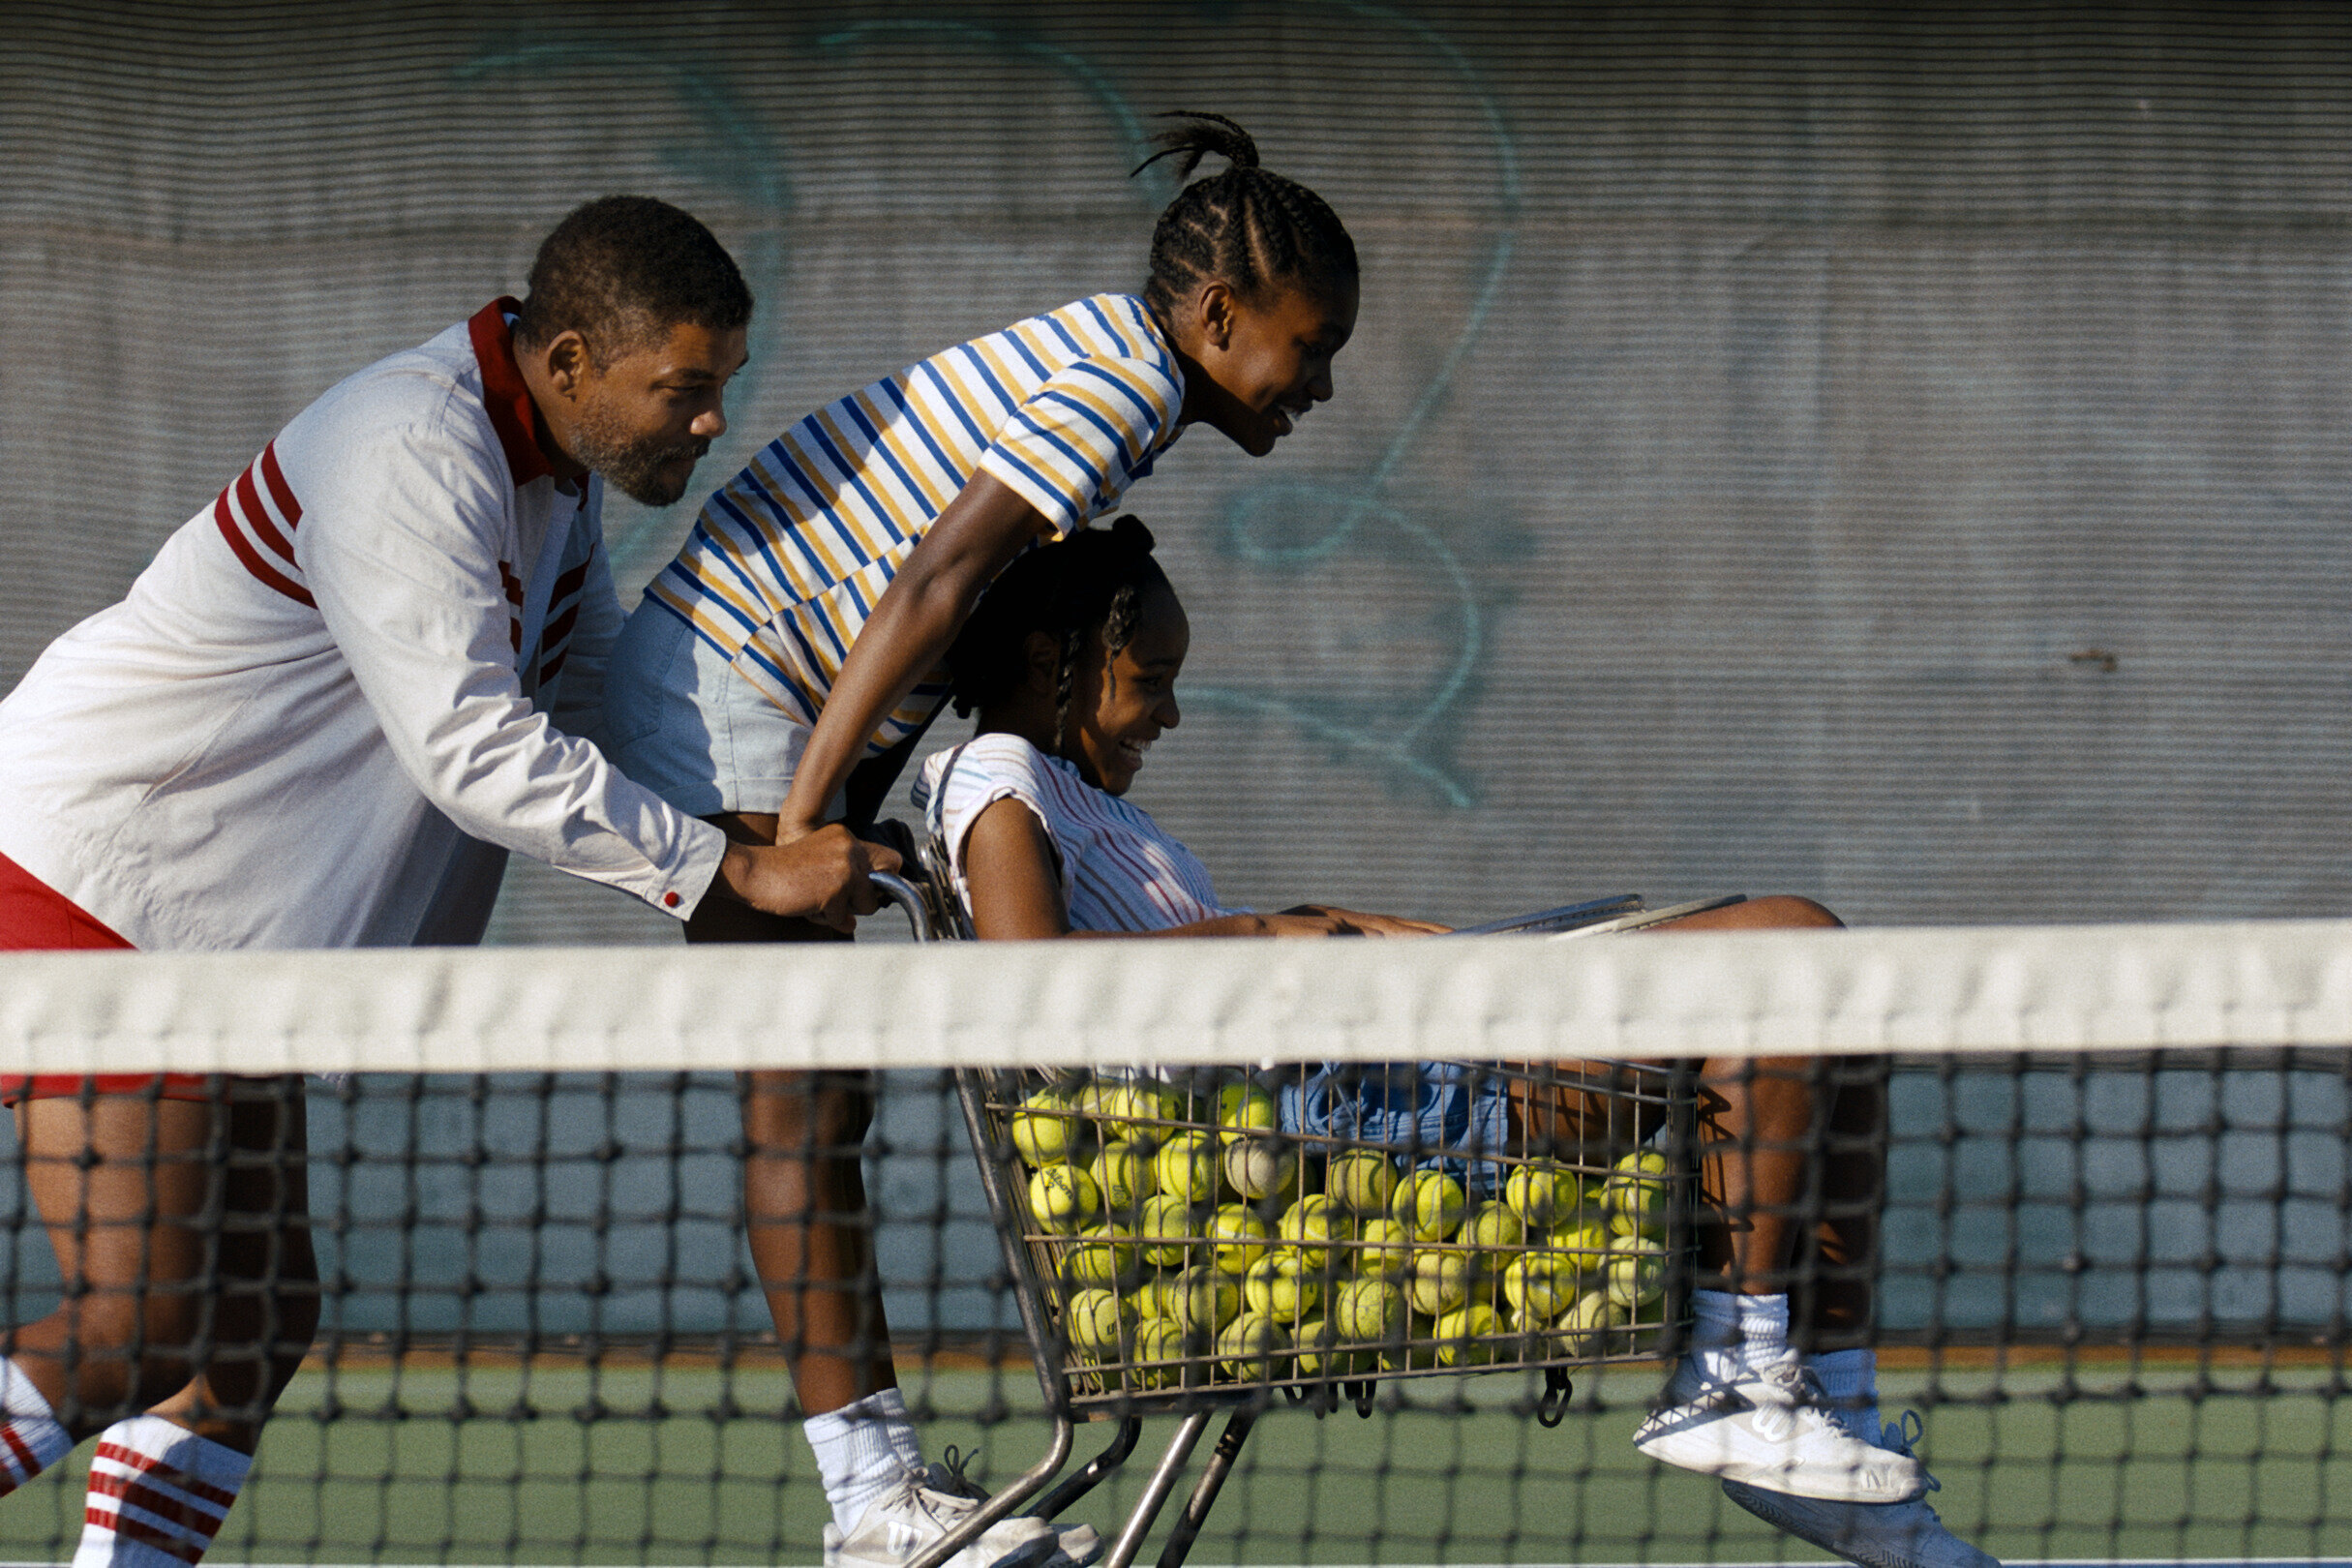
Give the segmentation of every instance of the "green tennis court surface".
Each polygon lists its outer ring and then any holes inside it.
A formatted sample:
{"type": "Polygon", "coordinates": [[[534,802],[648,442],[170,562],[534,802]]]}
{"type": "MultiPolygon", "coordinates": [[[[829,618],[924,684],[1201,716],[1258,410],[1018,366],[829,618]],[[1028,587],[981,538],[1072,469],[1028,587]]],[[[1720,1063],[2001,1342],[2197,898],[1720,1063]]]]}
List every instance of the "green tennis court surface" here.
{"type": "MultiPolygon", "coordinates": [[[[510,1361],[501,1366],[376,1365],[299,1378],[271,1429],[257,1472],[210,1562],[815,1563],[822,1501],[779,1370],[689,1364],[612,1370],[510,1361]]],[[[2352,1490],[2352,1425],[2326,1366],[2218,1366],[2117,1363],[1942,1372],[1945,1403],[1929,1411],[1926,1452],[1945,1490],[1935,1500],[1955,1530],[2006,1559],[2310,1559],[2343,1550],[2352,1490]]],[[[1628,1440],[1655,1380],[1639,1369],[1585,1383],[1568,1419],[1550,1432],[1511,1408],[1522,1390],[1510,1377],[1417,1383],[1412,1410],[1323,1418],[1279,1409],[1260,1424],[1193,1556],[1195,1562],[1369,1564],[1820,1560],[1727,1503],[1707,1481],[1641,1461],[1628,1440]]],[[[1034,1379],[1020,1369],[941,1372],[918,1388],[941,1413],[925,1427],[929,1446],[978,1450],[975,1473],[1005,1477],[1040,1452],[1046,1435],[1034,1379]]],[[[81,1497],[79,1465],[66,1465],[0,1506],[0,1554],[29,1562],[65,1559],[81,1497]]],[[[1073,1511],[1105,1530],[1132,1502],[1170,1423],[1153,1422],[1126,1473],[1073,1511]]],[[[1887,1408],[1918,1402],[1925,1372],[1898,1371],[1885,1377],[1887,1408]]],[[[1108,1436],[1099,1425],[1080,1431],[1080,1458],[1108,1436]]]]}

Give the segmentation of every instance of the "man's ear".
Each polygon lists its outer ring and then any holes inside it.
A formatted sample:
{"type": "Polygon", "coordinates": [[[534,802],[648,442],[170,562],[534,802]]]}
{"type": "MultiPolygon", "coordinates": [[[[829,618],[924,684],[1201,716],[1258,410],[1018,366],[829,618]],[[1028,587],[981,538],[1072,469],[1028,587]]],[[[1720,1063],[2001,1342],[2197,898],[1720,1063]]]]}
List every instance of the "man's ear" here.
{"type": "Polygon", "coordinates": [[[567,329],[543,347],[534,351],[545,365],[550,385],[556,394],[569,400],[578,395],[592,367],[592,360],[584,338],[576,329],[567,329]]]}
{"type": "Polygon", "coordinates": [[[1043,631],[1030,631],[1023,640],[1026,670],[1024,685],[1032,692],[1052,699],[1058,697],[1061,651],[1058,642],[1043,631]]]}

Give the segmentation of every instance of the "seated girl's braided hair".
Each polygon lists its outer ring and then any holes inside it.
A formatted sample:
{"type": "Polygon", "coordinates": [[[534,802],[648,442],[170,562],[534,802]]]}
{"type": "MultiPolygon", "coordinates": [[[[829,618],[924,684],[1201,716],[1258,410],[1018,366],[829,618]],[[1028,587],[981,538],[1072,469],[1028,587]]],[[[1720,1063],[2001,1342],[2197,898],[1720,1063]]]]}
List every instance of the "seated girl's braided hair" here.
{"type": "Polygon", "coordinates": [[[1076,673],[1092,640],[1099,636],[1104,656],[1115,656],[1133,637],[1144,594],[1170,584],[1153,555],[1154,537],[1139,518],[1119,517],[1108,528],[1085,528],[1016,558],[980,598],[948,654],[954,709],[960,717],[1002,700],[1017,689],[1028,671],[1027,641],[1031,633],[1045,633],[1056,645],[1056,736],[1064,734],[1076,673]]]}
{"type": "Polygon", "coordinates": [[[1181,300],[1206,282],[1222,280],[1251,304],[1262,304],[1274,285],[1293,285],[1326,297],[1356,281],[1359,267],[1352,240],[1334,210],[1311,189],[1261,166],[1255,142],[1240,125],[1223,116],[1187,111],[1163,116],[1191,122],[1154,138],[1162,148],[1131,172],[1136,173],[1164,158],[1178,157],[1180,178],[1189,178],[1205,155],[1215,153],[1228,161],[1226,169],[1186,186],[1159,218],[1153,239],[1145,300],[1164,321],[1181,300]]]}

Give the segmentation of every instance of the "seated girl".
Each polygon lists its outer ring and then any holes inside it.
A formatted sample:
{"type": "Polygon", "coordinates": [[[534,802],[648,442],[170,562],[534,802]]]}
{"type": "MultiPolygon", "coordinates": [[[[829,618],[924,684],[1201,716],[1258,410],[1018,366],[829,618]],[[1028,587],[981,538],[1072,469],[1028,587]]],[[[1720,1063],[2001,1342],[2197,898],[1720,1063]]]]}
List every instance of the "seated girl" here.
{"type": "MultiPolygon", "coordinates": [[[[1710,1060],[1700,1067],[1704,1215],[1692,1345],[1635,1441],[1650,1457],[1718,1476],[1740,1506],[1799,1536],[1871,1568],[1986,1568],[1991,1559],[1948,1534],[1922,1497],[1932,1483],[1895,1427],[1880,1424],[1868,1330],[1878,1205],[1884,1190],[1884,1070],[1801,1059],[1710,1060]],[[1802,1302],[1802,1352],[1790,1337],[1791,1287],[1802,1302]]],[[[929,830],[948,850],[954,890],[980,940],[1129,937],[1411,937],[1444,930],[1427,921],[1309,903],[1265,915],[1222,904],[1203,864],[1126,797],[1155,743],[1180,721],[1175,686],[1190,647],[1190,624],[1140,521],[1126,518],[1024,555],[984,594],[950,654],[956,712],[979,715],[974,739],[929,758],[914,796],[929,830]]],[[[1496,1103],[1501,1081],[1436,1066],[1307,1078],[1320,1093],[1286,1093],[1286,1119],[1353,1133],[1369,1118],[1457,1149],[1591,1135],[1592,1101],[1568,1091],[1538,1103],[1496,1103]]],[[[1806,899],[1763,898],[1701,913],[1657,930],[1837,925],[1834,916],[1806,899]]]]}

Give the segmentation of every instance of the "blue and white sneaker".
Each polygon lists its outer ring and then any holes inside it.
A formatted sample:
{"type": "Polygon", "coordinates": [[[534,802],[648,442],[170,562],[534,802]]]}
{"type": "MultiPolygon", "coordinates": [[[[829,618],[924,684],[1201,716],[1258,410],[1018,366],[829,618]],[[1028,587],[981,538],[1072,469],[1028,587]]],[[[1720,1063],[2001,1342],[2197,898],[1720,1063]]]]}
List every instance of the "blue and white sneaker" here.
{"type": "MultiPolygon", "coordinates": [[[[1722,1491],[1736,1505],[1786,1532],[1864,1568],[2002,1568],[1996,1558],[1951,1534],[1922,1496],[1900,1502],[1869,1503],[1840,1502],[1789,1494],[1727,1478],[1722,1491]]],[[[1877,1446],[1909,1459],[1924,1428],[1915,1411],[1906,1411],[1900,1423],[1881,1429],[1877,1446]]],[[[1853,1432],[1856,1417],[1832,1407],[1831,1415],[1853,1432]]],[[[1940,1482],[1921,1469],[1928,1491],[1940,1490],[1940,1482]]]]}
{"type": "MultiPolygon", "coordinates": [[[[901,1483],[866,1507],[853,1529],[845,1535],[829,1522],[823,1530],[823,1568],[902,1568],[971,1517],[980,1505],[974,1499],[932,1487],[928,1470],[908,1472],[901,1483]]],[[[1044,1521],[1017,1517],[999,1522],[950,1559],[944,1568],[1045,1568],[1058,1543],[1044,1521]]]]}
{"type": "Polygon", "coordinates": [[[1660,1405],[1636,1432],[1634,1447],[1655,1461],[1776,1493],[1844,1503],[1890,1504],[1910,1501],[1927,1491],[1926,1474],[1915,1458],[1862,1441],[1833,1418],[1817,1378],[1794,1359],[1759,1370],[1743,1369],[1733,1381],[1715,1381],[1700,1369],[1695,1357],[1686,1356],[1660,1396],[1660,1405]]]}
{"type": "MultiPolygon", "coordinates": [[[[1043,1523],[1052,1536],[1055,1544],[1039,1568],[1088,1568],[1101,1557],[1104,1546],[1096,1530],[1089,1524],[1040,1521],[1018,1515],[1000,1523],[982,1540],[1008,1527],[1043,1523]]],[[[943,1462],[929,1464],[924,1473],[925,1484],[936,1491],[979,1504],[987,1500],[989,1493],[964,1474],[970,1456],[950,1445],[943,1452],[943,1462]]]]}

